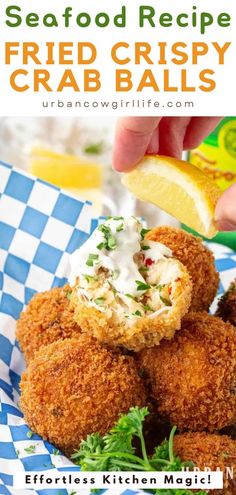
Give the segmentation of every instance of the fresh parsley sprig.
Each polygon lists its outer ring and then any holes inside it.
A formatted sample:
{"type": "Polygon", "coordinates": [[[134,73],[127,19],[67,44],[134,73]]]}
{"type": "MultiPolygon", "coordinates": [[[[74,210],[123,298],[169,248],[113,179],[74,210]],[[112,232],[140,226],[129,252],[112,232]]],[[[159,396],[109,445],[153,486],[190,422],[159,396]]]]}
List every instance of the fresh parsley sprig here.
{"type": "MultiPolygon", "coordinates": [[[[193,463],[189,462],[182,462],[180,458],[174,454],[173,443],[176,427],[173,427],[168,440],[166,440],[160,445],[156,447],[152,456],[148,456],[143,430],[144,422],[149,413],[147,406],[142,408],[134,407],[126,414],[121,416],[114,427],[103,437],[98,433],[88,435],[87,439],[82,441],[79,448],[71,457],[75,463],[80,466],[82,471],[145,471],[149,472],[162,471],[180,471],[185,467],[193,467],[193,463]],[[141,455],[137,456],[134,444],[134,438],[139,440],[141,455]]],[[[158,490],[155,489],[146,491],[158,495],[191,495],[193,491],[185,490],[175,489],[158,490]]],[[[206,495],[206,491],[200,491],[195,495],[206,495]]]]}

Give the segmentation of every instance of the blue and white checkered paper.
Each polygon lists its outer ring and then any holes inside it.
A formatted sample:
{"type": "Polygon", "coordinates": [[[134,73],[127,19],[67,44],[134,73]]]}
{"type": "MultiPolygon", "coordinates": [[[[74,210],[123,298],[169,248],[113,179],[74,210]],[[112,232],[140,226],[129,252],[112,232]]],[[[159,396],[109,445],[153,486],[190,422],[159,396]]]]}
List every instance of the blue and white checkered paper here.
{"type": "MultiPolygon", "coordinates": [[[[96,226],[98,221],[92,219],[91,206],[88,202],[82,202],[59,189],[0,162],[0,494],[9,495],[25,495],[37,493],[43,495],[67,495],[71,491],[63,490],[17,490],[12,487],[13,475],[16,471],[41,471],[45,470],[49,473],[53,470],[79,470],[63,454],[55,455],[53,446],[35,434],[29,439],[27,435],[28,429],[18,405],[20,376],[24,368],[24,361],[15,338],[15,328],[16,322],[24,306],[36,292],[47,290],[52,287],[64,285],[68,272],[68,256],[85,241],[96,226]],[[24,450],[31,445],[35,445],[35,452],[31,454],[24,450]]],[[[236,254],[222,246],[212,245],[216,258],[217,269],[221,272],[220,294],[236,275],[236,254]]],[[[143,492],[126,490],[119,495],[135,495],[143,492]]],[[[78,494],[84,495],[90,493],[85,489],[79,489],[78,494]]],[[[108,495],[114,495],[114,489],[103,491],[108,495]]]]}

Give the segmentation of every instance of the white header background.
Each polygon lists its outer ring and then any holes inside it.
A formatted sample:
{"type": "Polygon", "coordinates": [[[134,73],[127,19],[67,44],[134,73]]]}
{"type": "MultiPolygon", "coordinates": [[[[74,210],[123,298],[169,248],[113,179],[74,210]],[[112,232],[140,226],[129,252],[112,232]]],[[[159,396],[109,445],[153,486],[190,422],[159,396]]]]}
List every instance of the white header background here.
{"type": "MultiPolygon", "coordinates": [[[[95,115],[197,115],[216,116],[236,115],[236,37],[236,2],[232,0],[192,0],[180,0],[173,2],[173,0],[112,0],[79,0],[61,0],[57,2],[53,0],[0,0],[0,30],[1,34],[0,45],[0,115],[4,116],[95,115]],[[190,55],[192,42],[207,42],[210,47],[208,55],[202,57],[200,64],[191,67],[191,63],[176,66],[171,62],[167,65],[147,65],[144,61],[138,66],[134,64],[134,41],[149,42],[154,48],[150,56],[155,60],[159,58],[158,42],[164,41],[170,45],[179,41],[187,43],[190,47],[187,51],[190,55]],[[50,41],[55,42],[55,60],[57,60],[58,52],[56,44],[61,41],[71,41],[75,43],[74,53],[75,65],[45,65],[37,66],[33,63],[23,67],[21,48],[18,56],[12,57],[12,65],[5,65],[5,51],[4,46],[6,41],[34,41],[41,44],[40,55],[45,59],[45,42],[50,41]],[[207,27],[206,34],[201,35],[199,25],[195,28],[190,26],[185,28],[178,27],[174,20],[174,26],[168,28],[160,27],[158,21],[156,28],[147,27],[139,28],[139,5],[153,6],[156,10],[156,19],[164,12],[172,13],[174,19],[182,12],[191,13],[193,4],[197,7],[197,12],[209,12],[216,18],[213,26],[207,27]],[[198,89],[194,92],[163,93],[163,69],[169,69],[171,73],[171,84],[179,86],[181,69],[188,69],[188,84],[199,86],[199,72],[205,68],[215,70],[216,90],[204,93],[198,89]],[[34,93],[32,87],[34,69],[47,69],[51,72],[50,84],[53,88],[57,87],[65,69],[72,69],[82,91],[74,92],[72,88],[65,89],[62,93],[48,92],[43,89],[38,93],[34,93]],[[76,65],[76,44],[81,41],[95,43],[97,50],[97,59],[92,65],[80,66],[76,65]],[[95,25],[94,18],[100,12],[107,12],[112,20],[121,11],[122,4],[126,6],[127,18],[127,28],[116,28],[112,22],[105,28],[100,28],[95,25]],[[98,92],[83,93],[83,70],[88,68],[100,70],[102,87],[98,92]],[[127,54],[133,61],[128,65],[118,66],[111,60],[111,47],[120,40],[131,44],[127,54]],[[134,87],[132,91],[115,93],[115,69],[128,69],[132,71],[134,87]],[[140,93],[135,92],[144,69],[152,69],[161,91],[156,93],[150,88],[146,88],[140,93]],[[12,72],[20,67],[29,71],[28,77],[22,76],[17,79],[32,86],[27,92],[16,92],[10,87],[9,79],[12,72]],[[5,23],[6,18],[5,11],[8,5],[17,5],[21,7],[22,25],[16,28],[7,27],[5,23]],[[218,55],[210,44],[217,41],[221,46],[227,41],[232,43],[225,56],[225,65],[218,65],[218,55]],[[76,15],[84,11],[91,15],[92,23],[88,28],[81,28],[76,25],[76,15]],[[48,28],[43,26],[42,16],[50,12],[57,16],[59,27],[48,28]],[[26,27],[25,18],[29,12],[36,12],[40,18],[40,27],[26,27]],[[217,17],[221,12],[229,13],[231,17],[231,26],[223,29],[217,25],[217,17]],[[67,6],[73,8],[74,18],[70,19],[71,27],[65,29],[62,14],[67,6]],[[118,108],[100,108],[101,101],[118,102],[118,108]],[[146,101],[152,100],[151,106],[142,108],[142,101],[146,101]],[[64,108],[58,108],[58,100],[64,103],[64,108]],[[190,101],[194,104],[190,107],[184,103],[190,101]],[[72,107],[65,107],[68,101],[72,103],[72,107]],[[154,101],[158,102],[159,107],[152,106],[154,101]],[[47,102],[47,108],[43,107],[42,102],[47,102]],[[79,101],[82,107],[73,105],[79,101]],[[98,102],[93,107],[93,101],[98,102]],[[139,99],[139,108],[136,106],[139,99]],[[132,99],[135,103],[132,107],[132,99]]],[[[170,51],[166,50],[171,59],[170,51]]]]}

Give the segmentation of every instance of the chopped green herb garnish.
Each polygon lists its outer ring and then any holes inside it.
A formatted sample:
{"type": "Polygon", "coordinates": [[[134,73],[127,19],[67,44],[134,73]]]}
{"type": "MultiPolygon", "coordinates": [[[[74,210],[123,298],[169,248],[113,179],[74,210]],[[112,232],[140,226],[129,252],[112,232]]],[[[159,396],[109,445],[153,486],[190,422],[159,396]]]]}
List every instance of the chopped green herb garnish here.
{"type": "Polygon", "coordinates": [[[27,452],[29,454],[35,453],[36,447],[35,445],[32,445],[26,448],[24,448],[25,452],[27,452]]]}
{"type": "Polygon", "coordinates": [[[147,311],[154,312],[154,310],[148,305],[143,305],[144,310],[147,311]]]}
{"type": "Polygon", "coordinates": [[[145,291],[151,288],[152,287],[148,284],[146,284],[141,281],[136,280],[137,288],[138,291],[145,291]]]}
{"type": "Polygon", "coordinates": [[[94,299],[94,303],[98,305],[102,305],[105,301],[105,298],[101,297],[99,298],[94,299]]]}
{"type": "Polygon", "coordinates": [[[89,276],[91,275],[84,274],[83,277],[85,278],[88,283],[96,280],[97,279],[93,276],[89,276]]]}
{"type": "Polygon", "coordinates": [[[87,266],[93,267],[94,266],[94,262],[93,261],[88,259],[86,263],[87,266]]]}
{"type": "Polygon", "coordinates": [[[170,306],[168,307],[172,306],[172,305],[171,301],[161,296],[160,297],[161,301],[167,306],[170,306]]]}
{"type": "Polygon", "coordinates": [[[67,291],[66,294],[67,299],[69,299],[70,301],[72,294],[72,292],[71,291],[67,291]]]}
{"type": "Polygon", "coordinates": [[[146,272],[150,269],[149,268],[145,266],[141,266],[139,269],[140,272],[146,272]]]}
{"type": "Polygon", "coordinates": [[[142,313],[138,310],[137,310],[133,313],[132,314],[132,315],[141,317],[142,315],[142,313]]]}
{"type": "Polygon", "coordinates": [[[116,240],[112,235],[109,235],[107,239],[107,247],[111,250],[112,250],[116,249],[117,245],[116,240]]]}
{"type": "Polygon", "coordinates": [[[113,272],[112,277],[113,280],[115,280],[119,277],[120,273],[120,270],[119,269],[115,269],[113,272]]]}
{"type": "Polygon", "coordinates": [[[21,451],[17,450],[15,451],[17,456],[19,456],[20,452],[21,451]]]}
{"type": "Polygon", "coordinates": [[[122,223],[116,228],[116,232],[120,232],[124,230],[124,223],[122,223]]]}
{"type": "Polygon", "coordinates": [[[97,248],[97,249],[101,250],[105,247],[105,243],[103,242],[102,242],[96,246],[97,248]]]}
{"type": "Polygon", "coordinates": [[[116,240],[112,234],[111,235],[111,231],[110,227],[106,226],[105,224],[101,224],[98,228],[98,230],[102,232],[104,236],[105,239],[103,244],[105,245],[103,247],[108,250],[114,250],[117,246],[116,240]]]}
{"type": "Polygon", "coordinates": [[[88,266],[92,267],[94,266],[94,262],[99,259],[99,255],[90,253],[88,259],[86,263],[88,266]]]}
{"type": "Polygon", "coordinates": [[[126,293],[125,296],[134,300],[135,300],[135,297],[132,295],[128,293],[126,293]]]}
{"type": "Polygon", "coordinates": [[[156,290],[157,289],[160,291],[164,288],[166,284],[159,284],[156,286],[156,290]]]}
{"type": "Polygon", "coordinates": [[[99,224],[98,230],[102,232],[104,234],[110,234],[110,227],[106,226],[105,224],[101,224],[100,226],[99,224]]]}
{"type": "Polygon", "coordinates": [[[100,141],[100,142],[92,144],[89,145],[84,148],[85,153],[92,154],[100,154],[103,150],[104,145],[103,141],[100,141]]]}
{"type": "Polygon", "coordinates": [[[124,219],[122,216],[113,216],[115,217],[111,217],[109,218],[115,221],[125,220],[124,219]]]}
{"type": "MultiPolygon", "coordinates": [[[[144,424],[145,418],[150,414],[147,407],[142,408],[134,407],[126,414],[121,415],[114,427],[104,436],[101,436],[98,432],[87,436],[87,439],[82,441],[79,448],[71,457],[75,464],[79,465],[82,471],[144,471],[148,472],[161,471],[184,471],[187,466],[192,468],[195,466],[190,462],[184,462],[174,453],[174,435],[177,427],[173,427],[168,440],[164,440],[161,445],[157,446],[154,451],[153,455],[148,455],[144,434],[144,424]]],[[[160,495],[165,492],[168,495],[170,491],[172,495],[192,495],[193,491],[176,489],[166,490],[153,489],[149,492],[156,495],[160,495]]],[[[198,491],[194,495],[207,495],[205,491],[198,491]]]]}
{"type": "Polygon", "coordinates": [[[57,449],[53,449],[53,455],[59,455],[60,451],[57,449]]]}
{"type": "Polygon", "coordinates": [[[143,228],[140,233],[142,241],[143,240],[145,236],[149,231],[150,233],[150,229],[147,229],[143,228]]]}
{"type": "Polygon", "coordinates": [[[29,430],[27,433],[27,437],[30,439],[31,439],[34,433],[33,432],[29,430]]]}
{"type": "Polygon", "coordinates": [[[146,245],[144,245],[143,247],[142,245],[142,250],[146,250],[144,251],[151,249],[150,246],[146,245]]]}

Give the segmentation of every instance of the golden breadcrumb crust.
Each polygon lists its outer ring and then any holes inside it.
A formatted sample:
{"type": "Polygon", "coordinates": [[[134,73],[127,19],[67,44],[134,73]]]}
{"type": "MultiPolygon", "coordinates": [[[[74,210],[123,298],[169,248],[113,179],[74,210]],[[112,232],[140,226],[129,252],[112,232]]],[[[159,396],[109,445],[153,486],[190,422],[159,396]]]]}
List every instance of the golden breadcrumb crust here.
{"type": "Polygon", "coordinates": [[[71,300],[75,313],[75,317],[78,324],[83,332],[93,335],[98,341],[115,346],[123,346],[130,350],[138,351],[146,347],[151,347],[159,344],[162,338],[171,339],[176,331],[180,328],[182,318],[187,312],[191,302],[192,283],[185,267],[178,262],[181,275],[175,285],[175,289],[173,292],[173,304],[172,309],[153,318],[147,317],[140,317],[132,326],[128,326],[126,320],[120,324],[115,323],[111,320],[107,319],[106,315],[95,308],[78,301],[77,292],[77,286],[73,290],[71,300]]]}
{"type": "Polygon", "coordinates": [[[221,317],[224,321],[229,321],[232,325],[236,326],[236,280],[232,281],[228,289],[221,298],[218,303],[218,307],[216,313],[216,315],[221,317]]]}
{"type": "Polygon", "coordinates": [[[236,441],[225,435],[210,434],[204,433],[187,433],[175,436],[174,441],[174,452],[184,461],[192,461],[200,470],[204,470],[209,467],[212,471],[219,470],[223,471],[224,475],[224,490],[212,490],[209,492],[213,495],[236,495],[236,441]],[[227,476],[228,468],[234,472],[234,480],[227,476]]]}
{"type": "Polygon", "coordinates": [[[214,257],[212,253],[203,243],[201,239],[178,228],[167,226],[161,226],[151,230],[147,235],[148,240],[157,241],[164,244],[172,250],[174,256],[185,265],[192,279],[193,285],[191,306],[190,307],[190,311],[201,311],[208,310],[216,295],[219,283],[219,275],[216,270],[214,263],[214,257]]]}
{"type": "Polygon", "coordinates": [[[151,390],[151,395],[156,401],[157,410],[181,430],[201,431],[206,429],[212,431],[231,425],[236,421],[236,335],[235,328],[228,323],[224,323],[221,319],[204,313],[191,313],[184,318],[182,325],[182,329],[176,333],[172,341],[162,341],[159,346],[149,350],[144,350],[139,354],[140,366],[149,378],[149,383],[151,390]]]}
{"type": "Polygon", "coordinates": [[[69,286],[61,288],[55,288],[45,292],[37,294],[33,297],[28,305],[21,315],[17,323],[16,336],[19,341],[20,347],[24,354],[27,364],[34,357],[35,353],[41,346],[46,345],[60,339],[79,336],[81,332],[78,324],[75,322],[73,313],[68,296],[71,290],[69,286]]]}
{"type": "Polygon", "coordinates": [[[133,406],[144,406],[146,402],[146,395],[143,382],[138,373],[136,364],[133,358],[104,348],[93,339],[83,334],[80,338],[57,341],[41,349],[30,363],[27,371],[23,373],[21,383],[21,394],[20,405],[26,421],[30,428],[45,439],[53,443],[69,456],[78,447],[82,439],[93,432],[104,434],[114,425],[120,414],[125,413],[133,406]]]}

